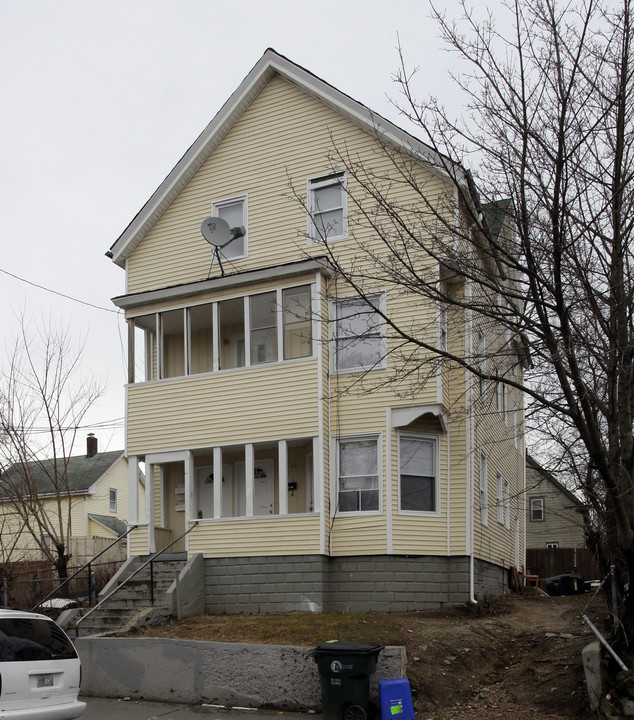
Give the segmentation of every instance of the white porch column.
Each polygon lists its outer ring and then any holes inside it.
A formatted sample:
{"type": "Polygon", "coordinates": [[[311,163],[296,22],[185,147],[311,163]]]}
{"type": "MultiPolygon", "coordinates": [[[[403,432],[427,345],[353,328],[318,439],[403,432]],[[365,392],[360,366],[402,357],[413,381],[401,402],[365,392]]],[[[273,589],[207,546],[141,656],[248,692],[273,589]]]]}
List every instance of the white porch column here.
{"type": "Polygon", "coordinates": [[[187,456],[184,462],[184,474],[185,496],[185,529],[187,529],[192,518],[194,501],[194,480],[195,476],[194,465],[194,456],[192,452],[188,450],[187,456]]]}
{"type": "Polygon", "coordinates": [[[288,515],[288,449],[286,440],[280,440],[278,443],[278,460],[279,476],[278,480],[279,496],[279,500],[278,509],[279,515],[288,515]]]}
{"type": "Polygon", "coordinates": [[[138,456],[129,456],[128,461],[128,525],[137,525],[139,521],[139,480],[138,482],[139,467],[138,456]]]}
{"type": "Polygon", "coordinates": [[[214,502],[213,514],[214,518],[218,518],[222,517],[222,494],[223,490],[222,475],[222,447],[214,447],[213,452],[213,475],[214,479],[213,488],[213,504],[214,502]]]}
{"type": "Polygon", "coordinates": [[[319,436],[313,436],[313,512],[320,512],[322,507],[322,497],[324,485],[323,471],[321,459],[321,445],[319,436]]]}
{"type": "Polygon", "coordinates": [[[153,509],[154,499],[154,469],[155,465],[151,463],[146,463],[146,487],[145,500],[146,520],[148,524],[148,552],[151,553],[155,552],[155,521],[153,509]]]}
{"type": "Polygon", "coordinates": [[[251,517],[254,515],[254,448],[253,444],[245,444],[245,501],[246,499],[245,512],[246,516],[251,517]]]}

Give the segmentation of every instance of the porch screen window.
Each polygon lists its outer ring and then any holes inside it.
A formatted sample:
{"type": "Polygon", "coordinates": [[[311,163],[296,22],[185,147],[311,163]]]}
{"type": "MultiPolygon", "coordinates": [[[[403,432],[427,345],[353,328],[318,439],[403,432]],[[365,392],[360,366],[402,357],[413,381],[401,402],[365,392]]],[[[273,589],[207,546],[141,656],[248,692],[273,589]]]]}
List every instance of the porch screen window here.
{"type": "Polygon", "coordinates": [[[218,303],[220,353],[219,364],[221,369],[243,367],[245,363],[244,328],[244,298],[235,298],[218,303]]]}
{"type": "Polygon", "coordinates": [[[342,512],[367,511],[374,511],[379,509],[378,445],[377,438],[371,439],[339,440],[339,477],[338,510],[342,512]]]}
{"type": "Polygon", "coordinates": [[[251,365],[277,361],[277,300],[275,291],[250,297],[250,316],[251,330],[250,343],[251,347],[250,354],[251,365]]]}
{"type": "Polygon", "coordinates": [[[312,354],[311,326],[312,322],[311,303],[311,290],[309,285],[284,289],[282,293],[283,317],[283,343],[285,360],[308,357],[312,354]]]}
{"type": "Polygon", "coordinates": [[[184,321],[184,309],[180,309],[161,313],[160,317],[161,333],[161,376],[165,378],[181,376],[185,374],[185,344],[184,321]]]}
{"type": "Polygon", "coordinates": [[[190,345],[189,346],[189,370],[191,374],[209,372],[213,371],[213,310],[211,304],[190,307],[188,312],[190,345]]]}
{"type": "Polygon", "coordinates": [[[401,510],[410,511],[433,512],[437,511],[436,466],[436,440],[407,436],[401,436],[399,440],[400,499],[401,510]]]}
{"type": "MultiPolygon", "coordinates": [[[[383,322],[381,316],[369,305],[363,299],[344,299],[335,304],[335,370],[343,370],[370,369],[376,367],[383,367],[383,322]]],[[[368,298],[377,308],[381,300],[381,295],[375,295],[368,298]]]]}

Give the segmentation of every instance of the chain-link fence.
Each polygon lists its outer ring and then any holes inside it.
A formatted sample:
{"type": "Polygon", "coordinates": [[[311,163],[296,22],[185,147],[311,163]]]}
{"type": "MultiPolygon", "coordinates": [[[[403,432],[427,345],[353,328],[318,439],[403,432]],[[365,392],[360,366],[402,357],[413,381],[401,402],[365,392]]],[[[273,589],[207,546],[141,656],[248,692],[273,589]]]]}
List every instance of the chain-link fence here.
{"type": "MultiPolygon", "coordinates": [[[[62,587],[58,592],[54,592],[62,582],[51,565],[44,561],[28,561],[8,563],[2,568],[2,605],[28,610],[36,607],[48,594],[53,593],[52,598],[39,609],[49,611],[54,615],[66,606],[87,604],[89,599],[93,601],[99,592],[113,576],[121,565],[121,561],[103,561],[97,560],[86,567],[62,587]]],[[[82,565],[68,566],[68,577],[72,576],[82,565]]]]}

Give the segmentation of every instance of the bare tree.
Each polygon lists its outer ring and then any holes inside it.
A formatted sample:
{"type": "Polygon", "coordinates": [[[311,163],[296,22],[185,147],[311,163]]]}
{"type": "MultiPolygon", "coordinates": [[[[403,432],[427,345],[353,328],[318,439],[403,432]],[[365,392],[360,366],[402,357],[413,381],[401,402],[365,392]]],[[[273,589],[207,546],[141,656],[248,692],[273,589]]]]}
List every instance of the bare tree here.
{"type": "Polygon", "coordinates": [[[93,380],[84,380],[79,377],[82,350],[73,346],[67,328],[41,327],[32,328],[22,314],[19,332],[9,353],[6,365],[0,372],[0,497],[6,517],[12,517],[15,535],[39,550],[55,569],[60,579],[67,576],[69,538],[72,533],[72,495],[76,481],[68,471],[68,462],[76,443],[78,431],[87,413],[102,393],[102,387],[93,380]]]}
{"type": "Polygon", "coordinates": [[[350,233],[361,238],[370,229],[383,245],[370,256],[360,239],[355,258],[344,254],[323,235],[323,246],[341,279],[383,317],[402,360],[391,382],[421,377],[421,349],[442,361],[466,368],[485,384],[515,386],[526,394],[528,425],[543,446],[570,471],[597,519],[601,560],[617,567],[622,595],[621,618],[630,634],[634,629],[634,593],[625,594],[628,581],[634,580],[634,464],[633,441],[634,381],[634,285],[632,255],[634,183],[630,0],[608,9],[593,0],[561,6],[556,0],[514,1],[502,19],[509,34],[498,30],[490,15],[481,21],[463,5],[463,15],[453,23],[439,10],[431,9],[447,46],[463,60],[465,72],[454,77],[464,99],[464,113],[455,120],[435,98],[421,102],[415,96],[416,71],[409,72],[403,59],[396,80],[402,93],[398,108],[417,126],[429,150],[425,154],[413,140],[409,155],[383,138],[379,120],[376,135],[381,145],[380,173],[341,145],[332,152],[333,171],[344,169],[349,179],[350,233]],[[468,312],[485,333],[497,333],[490,351],[448,345],[410,325],[401,325],[372,301],[371,283],[387,283],[457,315],[468,312]],[[436,176],[447,179],[444,193],[421,182],[416,168],[423,156],[435,165],[436,176]],[[416,202],[399,202],[399,185],[415,190],[416,202]],[[530,367],[523,376],[512,369],[530,357],[530,367]],[[418,261],[422,254],[437,261],[435,266],[418,261]]]}

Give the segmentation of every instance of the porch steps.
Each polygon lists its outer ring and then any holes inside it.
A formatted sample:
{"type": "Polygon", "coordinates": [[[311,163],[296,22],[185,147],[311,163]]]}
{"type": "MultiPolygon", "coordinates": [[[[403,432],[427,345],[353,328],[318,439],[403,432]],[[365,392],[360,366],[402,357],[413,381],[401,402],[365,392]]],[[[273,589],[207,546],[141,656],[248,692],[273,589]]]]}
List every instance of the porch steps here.
{"type": "MultiPolygon", "coordinates": [[[[140,625],[163,620],[172,614],[171,601],[167,593],[187,563],[185,555],[173,553],[158,558],[153,564],[153,582],[154,590],[152,599],[150,566],[146,567],[131,579],[126,581],[141,565],[148,560],[150,556],[142,556],[135,558],[125,566],[125,571],[113,579],[121,589],[83,621],[78,625],[79,637],[108,635],[127,631],[140,625]]],[[[110,585],[101,593],[105,596],[114,589],[110,585]]]]}

